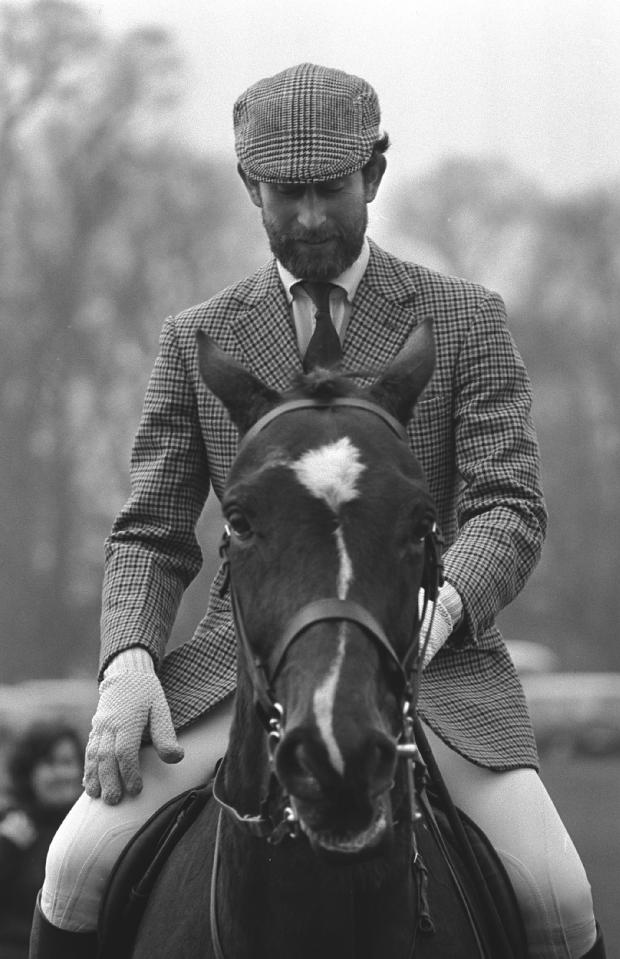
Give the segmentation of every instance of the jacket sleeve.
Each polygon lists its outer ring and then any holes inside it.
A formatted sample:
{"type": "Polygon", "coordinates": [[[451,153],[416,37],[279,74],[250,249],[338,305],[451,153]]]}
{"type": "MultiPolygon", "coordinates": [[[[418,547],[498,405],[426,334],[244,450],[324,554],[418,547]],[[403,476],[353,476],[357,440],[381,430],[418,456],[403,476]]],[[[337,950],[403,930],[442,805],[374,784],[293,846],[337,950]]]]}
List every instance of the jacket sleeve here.
{"type": "Polygon", "coordinates": [[[196,397],[179,348],[174,320],[170,317],[164,325],[160,340],[160,351],[149,382],[142,415],[132,452],[130,498],[116,519],[105,545],[105,568],[102,605],[102,633],[100,676],[112,656],[131,646],[142,646],[152,654],[157,666],[162,657],[184,590],[201,568],[202,556],[194,531],[209,491],[209,473],[196,404],[196,397]]]}
{"type": "Polygon", "coordinates": [[[452,637],[455,644],[476,641],[481,631],[492,624],[497,613],[515,597],[522,588],[538,560],[545,534],[547,517],[540,480],[539,448],[531,418],[531,389],[525,366],[508,330],[504,304],[499,296],[489,293],[481,302],[470,324],[457,362],[454,411],[456,467],[458,471],[459,491],[457,503],[458,535],[444,557],[446,579],[456,587],[463,601],[465,616],[462,627],[452,637]]]}

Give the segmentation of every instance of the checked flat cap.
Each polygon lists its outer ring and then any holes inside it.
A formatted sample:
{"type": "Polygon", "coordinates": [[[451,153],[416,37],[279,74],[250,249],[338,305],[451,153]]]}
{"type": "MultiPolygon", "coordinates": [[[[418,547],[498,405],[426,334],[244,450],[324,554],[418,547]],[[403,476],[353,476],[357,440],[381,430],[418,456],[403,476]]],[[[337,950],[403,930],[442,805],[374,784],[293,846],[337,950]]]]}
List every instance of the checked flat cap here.
{"type": "Polygon", "coordinates": [[[380,110],[376,92],[365,80],[339,70],[304,63],[253,84],[236,101],[233,111],[236,153],[241,167],[250,178],[262,182],[300,183],[325,181],[348,175],[362,168],[370,158],[374,144],[379,137],[380,110]]]}

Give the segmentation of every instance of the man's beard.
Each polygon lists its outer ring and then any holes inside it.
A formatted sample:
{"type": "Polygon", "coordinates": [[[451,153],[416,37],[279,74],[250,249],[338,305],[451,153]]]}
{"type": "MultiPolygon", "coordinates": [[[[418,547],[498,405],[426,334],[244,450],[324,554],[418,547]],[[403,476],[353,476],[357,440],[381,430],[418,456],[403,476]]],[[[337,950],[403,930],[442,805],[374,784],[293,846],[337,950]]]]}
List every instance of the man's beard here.
{"type": "Polygon", "coordinates": [[[345,224],[327,226],[311,231],[300,228],[293,232],[281,233],[274,222],[268,219],[263,209],[263,222],[273,254],[293,276],[305,280],[324,281],[334,279],[354,263],[361,252],[367,225],[367,210],[365,202],[345,224]],[[320,241],[330,241],[324,244],[320,241]]]}

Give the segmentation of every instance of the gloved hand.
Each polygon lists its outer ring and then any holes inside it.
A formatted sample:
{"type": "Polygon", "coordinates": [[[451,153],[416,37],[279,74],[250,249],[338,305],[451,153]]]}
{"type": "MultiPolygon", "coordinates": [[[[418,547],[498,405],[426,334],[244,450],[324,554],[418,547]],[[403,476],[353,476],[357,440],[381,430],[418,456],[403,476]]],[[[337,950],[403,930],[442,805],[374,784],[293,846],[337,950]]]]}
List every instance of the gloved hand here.
{"type": "MultiPolygon", "coordinates": [[[[461,618],[463,611],[462,601],[456,589],[446,581],[439,590],[437,599],[434,604],[429,600],[420,631],[420,647],[425,645],[429,629],[430,629],[422,666],[424,670],[432,659],[445,643],[461,618]]],[[[424,591],[420,589],[418,598],[419,614],[423,615],[424,601],[424,591]]]]}
{"type": "Polygon", "coordinates": [[[148,727],[153,745],[161,759],[170,764],[183,759],[183,750],[177,740],[166,698],[154,668],[153,660],[146,650],[135,647],[117,654],[106,669],[99,691],[99,700],[86,750],[84,781],[85,792],[93,798],[102,797],[103,801],[111,805],[119,803],[124,793],[130,796],[136,795],[143,789],[138,755],[144,730],[148,727]]]}

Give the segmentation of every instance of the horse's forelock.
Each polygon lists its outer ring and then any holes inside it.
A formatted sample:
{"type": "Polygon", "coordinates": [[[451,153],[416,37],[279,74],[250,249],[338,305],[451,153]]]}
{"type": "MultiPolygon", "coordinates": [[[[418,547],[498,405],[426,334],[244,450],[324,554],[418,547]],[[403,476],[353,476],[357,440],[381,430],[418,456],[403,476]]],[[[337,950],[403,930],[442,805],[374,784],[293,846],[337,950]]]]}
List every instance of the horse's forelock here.
{"type": "Polygon", "coordinates": [[[374,375],[373,371],[365,370],[343,372],[343,371],[318,368],[308,373],[296,373],[293,378],[290,397],[297,398],[297,397],[324,400],[360,395],[361,389],[355,380],[360,378],[374,375]]]}

